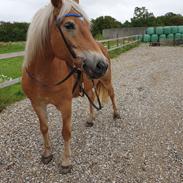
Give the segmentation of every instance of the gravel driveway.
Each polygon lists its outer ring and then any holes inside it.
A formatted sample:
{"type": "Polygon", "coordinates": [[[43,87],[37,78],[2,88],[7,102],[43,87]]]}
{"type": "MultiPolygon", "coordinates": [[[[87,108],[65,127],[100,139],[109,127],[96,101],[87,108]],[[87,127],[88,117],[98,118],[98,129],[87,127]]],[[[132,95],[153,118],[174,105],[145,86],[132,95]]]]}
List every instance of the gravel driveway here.
{"type": "Polygon", "coordinates": [[[97,118],[94,127],[90,128],[85,127],[88,103],[86,99],[79,98],[73,101],[73,126],[72,149],[73,169],[71,174],[61,176],[58,172],[58,166],[60,154],[63,149],[63,142],[60,132],[61,130],[60,115],[51,105],[49,108],[49,119],[50,133],[53,146],[54,160],[48,165],[43,165],[40,161],[40,155],[42,152],[42,138],[39,131],[38,119],[32,109],[29,101],[25,100],[17,103],[9,107],[0,114],[0,183],[19,183],[23,182],[30,183],[54,183],[58,182],[69,183],[156,183],[179,183],[183,182],[183,48],[179,47],[149,47],[145,45],[141,46],[123,54],[115,60],[113,60],[113,76],[117,99],[121,115],[121,120],[113,121],[112,116],[112,112],[110,103],[106,105],[104,109],[97,113],[97,118]]]}

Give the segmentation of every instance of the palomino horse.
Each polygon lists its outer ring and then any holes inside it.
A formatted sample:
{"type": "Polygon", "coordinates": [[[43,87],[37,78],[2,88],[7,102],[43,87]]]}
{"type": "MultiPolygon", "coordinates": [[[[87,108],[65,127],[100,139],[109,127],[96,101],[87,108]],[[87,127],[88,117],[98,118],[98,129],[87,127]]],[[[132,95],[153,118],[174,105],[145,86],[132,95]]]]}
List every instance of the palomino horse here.
{"type": "Polygon", "coordinates": [[[38,11],[33,20],[29,28],[27,40],[25,60],[23,66],[22,86],[25,93],[30,100],[33,107],[40,121],[40,129],[43,136],[44,144],[44,151],[42,157],[42,162],[45,164],[49,163],[52,159],[51,147],[48,130],[47,117],[47,104],[53,104],[62,114],[63,125],[62,134],[64,141],[64,151],[60,168],[61,173],[67,173],[71,171],[71,151],[70,147],[71,139],[71,129],[72,125],[71,121],[72,103],[72,98],[78,96],[84,92],[90,100],[90,116],[87,125],[92,126],[94,118],[93,103],[95,96],[93,89],[95,87],[101,98],[101,95],[110,97],[112,101],[115,119],[120,117],[117,110],[114,97],[114,92],[111,81],[111,70],[110,59],[106,50],[103,46],[97,43],[92,36],[90,30],[90,25],[86,15],[79,5],[79,1],[65,0],[51,0],[51,4],[38,11]],[[90,80],[94,78],[94,82],[90,80]]]}

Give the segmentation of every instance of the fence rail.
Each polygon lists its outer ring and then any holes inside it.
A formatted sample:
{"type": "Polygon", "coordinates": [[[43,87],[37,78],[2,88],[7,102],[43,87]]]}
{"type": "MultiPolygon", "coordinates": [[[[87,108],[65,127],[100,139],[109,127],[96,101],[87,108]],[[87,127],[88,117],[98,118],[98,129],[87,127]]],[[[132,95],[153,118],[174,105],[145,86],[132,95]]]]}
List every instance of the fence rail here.
{"type": "MultiPolygon", "coordinates": [[[[134,44],[138,42],[139,42],[139,35],[132,35],[134,36],[122,37],[111,39],[103,40],[97,42],[103,43],[102,44],[109,50],[107,51],[112,51],[117,49],[122,48],[129,45],[134,44]]],[[[15,84],[20,83],[21,79],[22,78],[17,78],[10,81],[7,81],[0,84],[0,89],[2,89],[6,87],[11,86],[15,84]]],[[[16,57],[20,56],[24,56],[25,52],[16,52],[18,53],[4,54],[0,54],[0,60],[3,59],[13,58],[16,57]]]]}
{"type": "Polygon", "coordinates": [[[10,53],[4,54],[0,54],[0,59],[6,59],[13,58],[21,56],[24,56],[25,52],[23,50],[22,52],[10,53]]]}
{"type": "Polygon", "coordinates": [[[127,46],[131,44],[133,44],[137,42],[139,42],[139,35],[133,35],[131,36],[123,37],[119,37],[111,39],[103,40],[97,42],[99,42],[103,44],[108,50],[109,51],[113,51],[113,50],[121,48],[127,46]]]}
{"type": "Polygon", "coordinates": [[[20,83],[21,79],[22,78],[18,78],[8,81],[6,81],[0,84],[0,89],[2,89],[6,87],[14,85],[18,83],[20,83]]]}

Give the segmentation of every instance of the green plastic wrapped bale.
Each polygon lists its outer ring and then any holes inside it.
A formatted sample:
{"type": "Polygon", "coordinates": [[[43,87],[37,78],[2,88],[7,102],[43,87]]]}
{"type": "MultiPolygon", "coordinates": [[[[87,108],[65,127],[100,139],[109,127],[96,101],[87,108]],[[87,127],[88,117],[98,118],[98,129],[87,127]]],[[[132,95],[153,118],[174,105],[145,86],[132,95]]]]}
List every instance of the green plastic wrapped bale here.
{"type": "Polygon", "coordinates": [[[163,34],[159,36],[159,41],[165,41],[166,40],[166,36],[167,35],[163,34]]]}
{"type": "Polygon", "coordinates": [[[172,41],[174,40],[174,34],[168,34],[167,36],[167,40],[172,41]]]}
{"type": "Polygon", "coordinates": [[[171,33],[175,34],[179,31],[178,30],[177,26],[171,26],[171,33]]]}
{"type": "Polygon", "coordinates": [[[150,42],[150,36],[151,35],[145,34],[143,38],[143,41],[146,43],[150,42]]]}
{"type": "Polygon", "coordinates": [[[163,34],[163,27],[156,27],[156,34],[160,35],[163,34]]]}
{"type": "Polygon", "coordinates": [[[152,43],[157,42],[158,42],[158,35],[157,34],[153,34],[152,36],[151,34],[151,42],[154,42],[152,43]]]}
{"type": "Polygon", "coordinates": [[[151,35],[155,33],[154,27],[151,27],[147,28],[147,32],[146,30],[147,34],[151,35]]]}
{"type": "Polygon", "coordinates": [[[183,41],[183,34],[181,34],[181,38],[183,41]]]}
{"type": "Polygon", "coordinates": [[[179,33],[183,33],[183,26],[178,26],[178,31],[179,33]]]}
{"type": "Polygon", "coordinates": [[[164,35],[165,34],[170,34],[171,32],[171,27],[167,26],[163,28],[164,35]]]}
{"type": "Polygon", "coordinates": [[[176,33],[175,36],[175,40],[181,40],[182,38],[182,34],[180,33],[176,33]]]}

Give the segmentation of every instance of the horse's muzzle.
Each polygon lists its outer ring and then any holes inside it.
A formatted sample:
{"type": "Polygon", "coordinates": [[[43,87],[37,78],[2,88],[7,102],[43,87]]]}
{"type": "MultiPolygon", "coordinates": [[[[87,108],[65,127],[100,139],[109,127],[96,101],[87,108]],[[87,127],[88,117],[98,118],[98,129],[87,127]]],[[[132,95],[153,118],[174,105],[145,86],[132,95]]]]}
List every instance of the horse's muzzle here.
{"type": "Polygon", "coordinates": [[[93,63],[92,64],[86,61],[83,65],[83,68],[86,73],[89,77],[93,79],[97,79],[103,76],[106,72],[108,68],[108,63],[103,60],[99,60],[97,61],[93,61],[93,63]]]}

